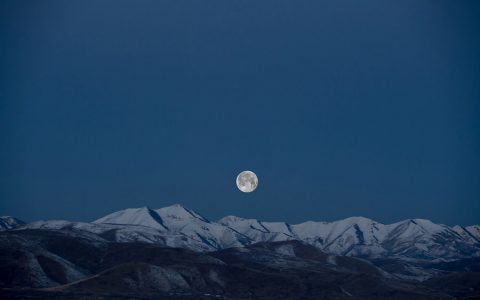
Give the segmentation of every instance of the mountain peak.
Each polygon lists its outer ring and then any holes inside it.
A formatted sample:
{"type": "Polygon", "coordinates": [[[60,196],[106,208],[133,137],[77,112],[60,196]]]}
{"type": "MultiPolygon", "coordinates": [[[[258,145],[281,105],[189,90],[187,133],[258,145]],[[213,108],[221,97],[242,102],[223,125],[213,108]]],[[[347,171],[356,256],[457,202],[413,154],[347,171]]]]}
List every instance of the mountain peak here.
{"type": "Polygon", "coordinates": [[[183,205],[179,203],[176,203],[169,206],[165,207],[162,208],[181,208],[185,209],[185,205],[184,207],[183,205]]]}
{"type": "Polygon", "coordinates": [[[360,216],[354,216],[352,217],[351,217],[341,220],[343,222],[354,223],[358,224],[371,223],[376,222],[368,218],[360,216]]]}

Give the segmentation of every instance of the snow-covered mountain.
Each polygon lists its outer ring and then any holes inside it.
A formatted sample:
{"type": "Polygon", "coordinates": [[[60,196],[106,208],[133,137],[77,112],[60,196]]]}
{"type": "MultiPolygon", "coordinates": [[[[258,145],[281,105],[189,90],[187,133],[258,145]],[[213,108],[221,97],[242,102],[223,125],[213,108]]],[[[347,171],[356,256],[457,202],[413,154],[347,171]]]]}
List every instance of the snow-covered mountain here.
{"type": "Polygon", "coordinates": [[[234,247],[240,247],[259,242],[298,240],[303,241],[331,254],[373,258],[386,258],[426,260],[450,260],[480,256],[480,227],[476,225],[465,227],[456,226],[451,227],[422,219],[411,219],[391,224],[384,224],[362,217],[354,217],[332,222],[316,222],[310,221],[294,225],[283,222],[264,222],[254,219],[246,219],[234,216],[227,216],[216,222],[210,221],[201,215],[178,204],[154,210],[146,207],[127,209],[110,214],[91,223],[60,221],[43,221],[31,223],[19,228],[66,229],[93,233],[107,240],[122,242],[134,241],[163,244],[169,246],[188,248],[197,251],[210,251],[234,247]]]}
{"type": "Polygon", "coordinates": [[[3,230],[7,230],[12,229],[21,225],[25,224],[24,222],[20,220],[10,216],[0,216],[0,231],[3,230]]]}
{"type": "Polygon", "coordinates": [[[469,230],[465,229],[469,234],[467,238],[448,226],[434,223],[428,220],[420,219],[407,220],[392,224],[382,224],[364,217],[354,217],[332,222],[315,222],[309,221],[304,223],[293,225],[277,222],[273,223],[244,219],[237,217],[230,216],[222,219],[218,222],[230,227],[256,241],[301,240],[317,247],[327,252],[340,255],[372,257],[407,257],[419,259],[452,259],[460,257],[469,257],[473,255],[480,255],[479,241],[471,238],[476,233],[472,233],[477,226],[469,226],[469,230]]]}
{"type": "Polygon", "coordinates": [[[131,208],[112,213],[91,223],[56,220],[32,222],[18,229],[36,229],[69,230],[76,233],[82,231],[92,233],[107,241],[126,242],[140,242],[161,244],[165,246],[187,248],[196,251],[210,251],[232,247],[240,247],[255,242],[231,228],[215,222],[211,222],[199,214],[180,205],[177,204],[155,210],[146,207],[138,208],[131,208]]]}

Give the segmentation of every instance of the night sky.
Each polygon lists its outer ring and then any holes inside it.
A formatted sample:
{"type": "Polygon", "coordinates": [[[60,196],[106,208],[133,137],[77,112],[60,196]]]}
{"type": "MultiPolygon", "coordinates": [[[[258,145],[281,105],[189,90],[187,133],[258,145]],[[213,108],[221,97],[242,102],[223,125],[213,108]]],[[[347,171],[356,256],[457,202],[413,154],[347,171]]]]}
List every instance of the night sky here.
{"type": "Polygon", "coordinates": [[[12,215],[24,220],[55,219],[90,221],[121,208],[148,206],[154,208],[181,203],[213,220],[229,214],[269,221],[282,220],[295,223],[307,220],[332,220],[361,215],[387,224],[409,218],[428,218],[437,223],[466,225],[480,223],[480,1],[382,1],[233,1],[9,1],[0,2],[0,215],[12,215]],[[256,172],[261,183],[255,192],[246,195],[235,187],[235,176],[244,169],[256,172]]]}

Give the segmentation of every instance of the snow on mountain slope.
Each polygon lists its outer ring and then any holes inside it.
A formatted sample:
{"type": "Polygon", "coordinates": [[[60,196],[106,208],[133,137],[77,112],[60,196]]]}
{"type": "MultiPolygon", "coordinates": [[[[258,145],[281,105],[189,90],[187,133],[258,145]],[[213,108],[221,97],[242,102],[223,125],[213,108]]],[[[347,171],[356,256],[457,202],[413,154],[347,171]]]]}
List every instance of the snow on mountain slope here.
{"type": "Polygon", "coordinates": [[[164,243],[164,235],[155,228],[137,225],[113,224],[102,224],[79,222],[73,222],[62,220],[50,220],[48,221],[38,221],[30,223],[16,229],[18,230],[33,229],[62,230],[68,232],[75,236],[80,235],[92,240],[97,240],[103,242],[107,241],[128,242],[139,242],[164,243]]]}
{"type": "Polygon", "coordinates": [[[251,230],[260,231],[258,232],[268,233],[269,231],[261,222],[255,219],[245,219],[240,217],[234,216],[226,216],[217,222],[221,224],[235,229],[240,232],[248,232],[251,230]]]}
{"type": "Polygon", "coordinates": [[[275,232],[284,234],[284,235],[292,237],[294,235],[291,228],[290,224],[289,224],[285,222],[261,222],[261,224],[271,232],[275,232]]]}
{"type": "MultiPolygon", "coordinates": [[[[301,240],[325,250],[333,253],[345,255],[352,251],[354,246],[368,246],[368,252],[382,253],[385,252],[379,245],[381,239],[385,237],[387,233],[387,226],[363,217],[353,217],[347,219],[329,223],[325,222],[314,222],[310,221],[295,225],[290,225],[286,223],[276,222],[277,223],[260,222],[266,230],[267,229],[270,235],[276,233],[278,240],[283,240],[296,239],[301,240]],[[278,236],[279,232],[282,236],[278,236]]],[[[239,221],[238,217],[227,222],[223,219],[219,221],[240,231],[242,228],[246,228],[245,221],[239,221]]],[[[253,231],[243,230],[241,232],[252,238],[257,240],[252,234],[253,231]]],[[[250,224],[255,224],[256,220],[249,220],[250,224]]],[[[358,247],[354,250],[360,249],[358,247]]]]}
{"type": "Polygon", "coordinates": [[[476,243],[480,243],[480,226],[476,226],[476,225],[472,226],[464,227],[457,225],[451,228],[464,239],[469,242],[474,244],[476,243]]]}
{"type": "Polygon", "coordinates": [[[468,257],[475,252],[475,247],[472,248],[458,233],[448,226],[434,223],[428,220],[420,219],[410,219],[390,225],[392,228],[382,245],[389,250],[390,255],[400,256],[415,257],[425,259],[433,259],[435,258],[450,259],[458,257],[468,257]]]}
{"type": "Polygon", "coordinates": [[[164,221],[166,225],[171,231],[182,234],[191,239],[204,244],[211,250],[242,246],[251,242],[249,238],[227,226],[217,223],[209,221],[201,215],[178,204],[177,204],[155,210],[164,221]]]}
{"type": "Polygon", "coordinates": [[[255,219],[244,219],[239,217],[233,216],[228,216],[219,220],[218,223],[228,227],[232,228],[236,231],[248,237],[254,241],[282,241],[292,239],[291,233],[286,223],[276,222],[269,223],[267,222],[261,222],[255,219]]]}
{"type": "Polygon", "coordinates": [[[466,229],[468,232],[478,240],[480,241],[480,225],[473,225],[471,226],[467,226],[466,229]]]}
{"type": "Polygon", "coordinates": [[[169,223],[174,223],[180,221],[199,220],[203,222],[209,222],[208,220],[199,214],[179,204],[175,204],[170,206],[154,210],[161,216],[161,218],[169,223]]]}
{"type": "Polygon", "coordinates": [[[136,242],[160,244],[172,247],[188,248],[197,251],[211,251],[216,249],[207,244],[202,240],[198,238],[192,238],[180,232],[168,231],[170,232],[163,231],[147,226],[137,225],[102,223],[95,223],[73,222],[61,220],[51,220],[49,221],[38,221],[27,224],[16,229],[16,230],[35,229],[60,230],[68,232],[73,236],[83,237],[93,241],[106,242],[104,241],[127,242],[136,242]]]}
{"type": "Polygon", "coordinates": [[[166,231],[169,229],[164,225],[163,219],[159,216],[157,212],[146,207],[140,208],[131,208],[119,211],[108,215],[93,222],[94,223],[119,224],[140,225],[157,229],[157,230],[166,231]]]}
{"type": "Polygon", "coordinates": [[[7,230],[12,229],[21,225],[25,224],[24,222],[20,220],[10,216],[1,216],[0,219],[0,231],[3,230],[7,230]]]}

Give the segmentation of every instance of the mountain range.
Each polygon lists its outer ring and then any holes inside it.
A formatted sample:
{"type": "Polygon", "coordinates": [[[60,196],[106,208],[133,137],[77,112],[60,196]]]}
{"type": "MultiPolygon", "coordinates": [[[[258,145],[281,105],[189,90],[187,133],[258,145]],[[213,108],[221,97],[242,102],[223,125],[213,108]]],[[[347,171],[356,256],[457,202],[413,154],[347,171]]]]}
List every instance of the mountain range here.
{"type": "Polygon", "coordinates": [[[437,224],[425,219],[411,219],[391,224],[384,224],[362,217],[354,217],[332,222],[318,222],[310,221],[298,224],[271,222],[227,216],[217,221],[211,221],[190,209],[177,204],[159,209],[131,208],[115,212],[90,223],[59,220],[38,221],[27,224],[13,217],[0,217],[0,296],[6,299],[76,299],[80,296],[93,299],[157,299],[159,294],[166,299],[317,299],[320,294],[326,299],[471,299],[480,295],[480,227],[476,225],[466,227],[437,224]]]}
{"type": "Polygon", "coordinates": [[[379,258],[386,257],[390,258],[445,261],[471,257],[480,256],[480,225],[474,225],[466,227],[437,224],[425,219],[410,219],[391,224],[383,224],[364,217],[354,217],[332,222],[318,222],[310,221],[298,224],[291,224],[284,222],[264,222],[254,219],[246,219],[234,216],[227,216],[217,221],[210,221],[198,213],[179,204],[153,210],[147,207],[127,209],[115,212],[90,223],[63,221],[38,221],[23,225],[18,223],[20,229],[61,229],[68,228],[100,234],[118,242],[130,242],[135,241],[164,244],[169,246],[186,248],[196,251],[213,251],[233,247],[240,247],[260,242],[299,240],[332,254],[358,257],[379,258]]]}

